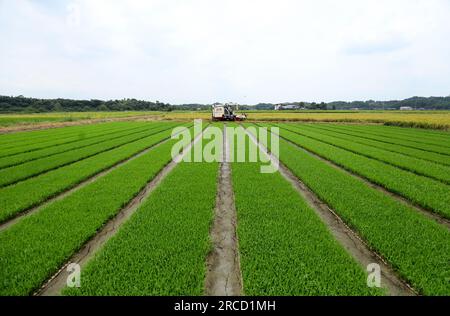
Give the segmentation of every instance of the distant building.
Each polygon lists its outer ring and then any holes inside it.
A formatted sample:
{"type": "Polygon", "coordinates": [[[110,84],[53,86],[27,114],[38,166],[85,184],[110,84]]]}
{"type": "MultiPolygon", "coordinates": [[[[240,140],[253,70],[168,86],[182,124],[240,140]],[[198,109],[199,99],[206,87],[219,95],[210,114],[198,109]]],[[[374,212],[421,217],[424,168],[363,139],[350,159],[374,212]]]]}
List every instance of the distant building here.
{"type": "Polygon", "coordinates": [[[299,105],[295,104],[277,104],[276,106],[275,104],[274,110],[290,110],[303,109],[305,108],[301,108],[299,105]]]}
{"type": "Polygon", "coordinates": [[[408,106],[404,106],[400,107],[400,110],[403,111],[408,111],[413,110],[413,108],[408,106]]]}
{"type": "Polygon", "coordinates": [[[288,105],[284,105],[282,108],[285,110],[291,110],[298,109],[299,107],[298,105],[292,104],[286,104],[288,105]]]}

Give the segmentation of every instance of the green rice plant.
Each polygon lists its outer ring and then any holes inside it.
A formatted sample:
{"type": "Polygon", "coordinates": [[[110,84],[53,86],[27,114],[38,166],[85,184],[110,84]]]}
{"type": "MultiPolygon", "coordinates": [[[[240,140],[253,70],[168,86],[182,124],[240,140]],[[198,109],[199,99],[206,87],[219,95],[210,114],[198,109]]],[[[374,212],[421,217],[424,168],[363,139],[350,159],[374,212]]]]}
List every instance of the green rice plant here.
{"type": "Polygon", "coordinates": [[[433,144],[427,143],[420,140],[422,139],[420,135],[401,136],[389,134],[379,131],[373,131],[357,125],[347,126],[337,126],[337,125],[332,128],[349,131],[357,131],[363,136],[370,139],[378,140],[390,143],[409,147],[426,151],[428,151],[446,155],[450,155],[450,148],[446,146],[448,142],[444,141],[439,141],[438,144],[433,144]]]}
{"type": "Polygon", "coordinates": [[[64,293],[68,295],[202,295],[204,291],[204,283],[206,272],[206,259],[211,247],[209,232],[214,213],[218,167],[218,163],[180,163],[162,182],[144,203],[87,265],[81,273],[82,287],[66,289],[64,293]]]}
{"type": "Polygon", "coordinates": [[[27,162],[20,165],[2,169],[0,171],[0,188],[35,176],[53,169],[59,168],[77,161],[91,157],[103,152],[117,148],[124,145],[144,138],[171,128],[176,125],[173,123],[169,123],[156,129],[147,129],[132,135],[126,135],[113,139],[105,141],[100,144],[95,144],[79,149],[75,149],[65,152],[27,162]]]}
{"type": "Polygon", "coordinates": [[[101,153],[97,155],[51,171],[7,187],[0,188],[0,222],[3,222],[23,211],[40,204],[50,198],[75,186],[79,183],[124,160],[164,140],[170,138],[171,130],[161,132],[122,146],[112,150],[101,153]]]}
{"type": "Polygon", "coordinates": [[[298,145],[324,158],[385,188],[408,199],[414,203],[439,214],[450,219],[450,193],[449,186],[441,182],[406,171],[379,161],[362,156],[348,151],[292,132],[286,129],[280,128],[280,135],[298,145]]]}
{"type": "Polygon", "coordinates": [[[236,163],[232,164],[233,183],[238,220],[238,236],[244,291],[246,295],[375,295],[384,293],[381,289],[369,288],[366,283],[366,275],[363,269],[342,247],[333,237],[324,224],[287,180],[282,177],[278,172],[271,174],[260,173],[260,163],[236,163]]]}
{"type": "MultiPolygon", "coordinates": [[[[399,274],[421,293],[427,295],[450,295],[450,233],[448,229],[402,203],[373,188],[369,187],[362,181],[314,157],[308,153],[283,140],[280,140],[280,159],[295,175],[311,189],[326,203],[340,215],[342,219],[367,242],[369,246],[385,258],[399,274]]],[[[295,138],[302,138],[298,134],[295,138]]]]}
{"type": "Polygon", "coordinates": [[[20,144],[23,142],[37,141],[44,140],[50,136],[61,135],[61,136],[75,134],[87,128],[92,128],[95,130],[99,125],[108,126],[114,126],[122,123],[110,122],[108,123],[97,124],[87,125],[79,125],[66,127],[43,129],[39,130],[27,131],[19,131],[11,133],[0,134],[0,147],[2,148],[5,146],[20,144]]]}
{"type": "Polygon", "coordinates": [[[56,154],[66,152],[70,150],[79,149],[92,145],[97,144],[120,137],[135,134],[145,130],[153,129],[159,127],[161,124],[153,124],[146,127],[135,127],[129,128],[132,126],[126,128],[122,127],[112,130],[102,131],[99,133],[91,133],[87,138],[86,136],[82,137],[77,141],[52,146],[48,148],[38,149],[36,150],[0,158],[0,169],[21,164],[23,163],[41,158],[52,156],[56,154]]]}
{"type": "Polygon", "coordinates": [[[410,140],[414,140],[419,143],[427,144],[450,148],[450,133],[448,132],[434,133],[438,131],[420,129],[408,128],[402,128],[387,126],[381,125],[383,126],[360,126],[366,131],[372,133],[376,132],[381,134],[387,136],[400,139],[410,140]],[[378,127],[375,129],[372,127],[378,127]]]}
{"type": "MultiPolygon", "coordinates": [[[[83,244],[95,235],[98,230],[124,206],[143,189],[148,182],[171,160],[171,150],[175,140],[171,140],[129,162],[64,198],[48,205],[37,212],[23,218],[17,223],[5,230],[0,232],[0,295],[28,295],[40,287],[44,281],[54,274],[83,244]]],[[[180,193],[171,189],[176,197],[180,193]]],[[[133,238],[141,238],[140,234],[136,234],[133,238]]],[[[188,182],[190,189],[193,183],[188,182]]],[[[173,232],[168,230],[169,235],[173,232]]]]}
{"type": "MultiPolygon", "coordinates": [[[[385,125],[358,125],[358,127],[362,127],[364,130],[377,132],[383,134],[402,135],[411,138],[417,137],[422,140],[447,141],[447,143],[450,139],[450,133],[447,131],[435,130],[431,129],[413,128],[407,128],[385,125]],[[414,135],[414,137],[410,136],[414,135]]],[[[439,141],[437,144],[438,145],[442,144],[439,141]]]]}
{"type": "Polygon", "coordinates": [[[339,135],[330,135],[326,132],[314,129],[307,126],[299,125],[287,125],[283,124],[282,127],[296,133],[334,146],[363,156],[381,161],[411,172],[438,180],[448,184],[450,183],[450,166],[446,166],[434,163],[417,158],[412,157],[367,145],[354,142],[352,138],[347,139],[339,135]]]}
{"type": "Polygon", "coordinates": [[[39,137],[33,137],[33,132],[22,132],[16,134],[23,134],[27,137],[21,141],[17,140],[7,144],[2,144],[0,147],[0,157],[6,157],[15,155],[40,149],[43,149],[62,144],[67,144],[73,142],[75,142],[88,137],[89,135],[104,131],[113,131],[117,129],[126,129],[130,127],[142,127],[146,123],[136,122],[131,123],[120,123],[97,124],[78,126],[76,130],[65,131],[66,128],[50,129],[46,130],[46,134],[39,137]]]}
{"type": "Polygon", "coordinates": [[[319,124],[309,124],[306,126],[314,129],[318,132],[329,135],[337,137],[357,143],[372,146],[376,148],[383,149],[390,151],[417,158],[437,163],[446,165],[450,165],[450,156],[445,155],[404,146],[376,140],[369,139],[359,132],[357,131],[346,130],[336,129],[331,126],[327,125],[319,124]]]}

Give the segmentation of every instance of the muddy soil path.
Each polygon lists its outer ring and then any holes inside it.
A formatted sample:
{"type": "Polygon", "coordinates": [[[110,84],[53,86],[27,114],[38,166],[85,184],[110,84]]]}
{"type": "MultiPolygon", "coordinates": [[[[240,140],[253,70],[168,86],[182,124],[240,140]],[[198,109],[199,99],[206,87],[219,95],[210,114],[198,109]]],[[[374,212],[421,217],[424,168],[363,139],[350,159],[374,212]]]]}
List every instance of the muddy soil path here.
{"type": "Polygon", "coordinates": [[[242,295],[242,283],[237,232],[237,216],[234,201],[234,195],[231,172],[231,165],[229,162],[229,149],[225,131],[225,124],[223,134],[223,144],[222,161],[220,164],[216,201],[215,216],[212,228],[210,232],[211,239],[213,243],[213,248],[207,259],[207,274],[205,282],[205,294],[211,296],[235,296],[242,295]]]}
{"type": "Polygon", "coordinates": [[[258,142],[255,136],[247,131],[250,138],[268,157],[274,165],[278,165],[280,174],[288,181],[289,181],[296,190],[305,200],[327,226],[333,236],[346,250],[365,270],[368,265],[372,263],[376,263],[380,266],[381,274],[381,286],[387,289],[389,295],[394,296],[412,296],[418,294],[409,284],[399,277],[390,265],[378,254],[372,251],[369,247],[336,213],[327,204],[322,201],[302,182],[276,157],[267,151],[267,150],[262,144],[258,142]]]}
{"type": "Polygon", "coordinates": [[[102,246],[114,235],[116,234],[121,225],[129,219],[143,202],[148,198],[151,193],[161,182],[177,165],[176,161],[181,161],[182,156],[186,155],[190,148],[203,137],[201,132],[181,153],[170,162],[146,185],[144,189],[139,192],[137,196],[130,201],[125,207],[121,209],[117,215],[106,223],[91,240],[90,240],[62,266],[60,270],[45,282],[43,286],[32,295],[37,296],[56,296],[61,295],[61,291],[65,286],[70,273],[66,270],[70,263],[74,263],[79,264],[82,269],[102,246]]]}

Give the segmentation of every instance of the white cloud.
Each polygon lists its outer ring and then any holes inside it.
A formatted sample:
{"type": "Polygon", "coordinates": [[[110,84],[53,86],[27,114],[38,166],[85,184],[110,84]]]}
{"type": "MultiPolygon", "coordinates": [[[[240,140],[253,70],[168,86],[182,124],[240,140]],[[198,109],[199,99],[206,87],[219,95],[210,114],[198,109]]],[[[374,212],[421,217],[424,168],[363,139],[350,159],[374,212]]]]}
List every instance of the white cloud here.
{"type": "Polygon", "coordinates": [[[450,33],[450,2],[445,0],[369,0],[317,1],[271,0],[183,1],[169,0],[133,1],[105,0],[43,1],[21,0],[0,0],[0,94],[46,97],[97,98],[101,99],[132,97],[176,103],[227,101],[236,101],[246,103],[304,100],[314,101],[405,98],[414,95],[448,95],[450,84],[450,44],[448,40],[450,33]]]}

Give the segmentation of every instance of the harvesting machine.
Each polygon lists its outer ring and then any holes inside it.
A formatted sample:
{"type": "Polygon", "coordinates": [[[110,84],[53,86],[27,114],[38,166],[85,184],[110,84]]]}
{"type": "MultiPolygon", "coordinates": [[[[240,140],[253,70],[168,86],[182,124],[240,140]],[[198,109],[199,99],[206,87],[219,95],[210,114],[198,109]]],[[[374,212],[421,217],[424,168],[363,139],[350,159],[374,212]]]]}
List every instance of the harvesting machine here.
{"type": "Polygon", "coordinates": [[[246,114],[238,114],[234,113],[234,110],[238,110],[238,106],[237,104],[229,103],[224,104],[218,103],[216,103],[212,105],[212,120],[215,121],[242,121],[247,119],[247,118],[246,114]]]}

